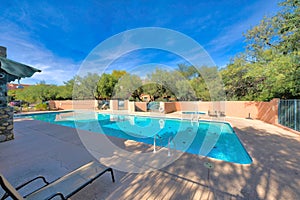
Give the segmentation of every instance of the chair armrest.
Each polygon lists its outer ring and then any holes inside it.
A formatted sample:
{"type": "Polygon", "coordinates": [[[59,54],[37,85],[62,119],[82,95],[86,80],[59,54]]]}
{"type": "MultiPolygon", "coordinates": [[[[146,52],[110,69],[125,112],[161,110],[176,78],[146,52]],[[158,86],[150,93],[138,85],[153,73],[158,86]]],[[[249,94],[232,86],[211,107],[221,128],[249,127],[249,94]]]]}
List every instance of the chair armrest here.
{"type": "MultiPolygon", "coordinates": [[[[32,182],[38,179],[42,179],[47,186],[48,184],[50,183],[46,181],[45,177],[41,176],[39,176],[22,184],[16,187],[15,189],[18,190],[32,182]]],[[[6,192],[0,199],[3,200],[7,198],[8,196],[9,198],[9,194],[6,192]]]]}
{"type": "Polygon", "coordinates": [[[62,193],[58,192],[59,193],[56,193],[46,198],[45,200],[49,200],[57,196],[60,196],[62,200],[67,200],[62,193]]]}
{"type": "Polygon", "coordinates": [[[39,176],[26,182],[16,187],[16,190],[18,190],[23,187],[36,180],[41,179],[42,179],[45,184],[47,185],[50,183],[46,181],[48,180],[44,179],[46,178],[42,176],[39,176]]]}

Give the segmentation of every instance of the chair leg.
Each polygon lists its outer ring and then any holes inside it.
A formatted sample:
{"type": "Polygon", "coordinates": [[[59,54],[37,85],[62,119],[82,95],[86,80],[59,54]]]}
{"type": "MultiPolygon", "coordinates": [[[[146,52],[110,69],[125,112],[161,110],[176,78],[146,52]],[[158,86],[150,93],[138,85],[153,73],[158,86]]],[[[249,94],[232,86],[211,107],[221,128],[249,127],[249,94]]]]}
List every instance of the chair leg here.
{"type": "Polygon", "coordinates": [[[114,174],[112,168],[107,169],[111,172],[112,181],[115,182],[114,174]]]}

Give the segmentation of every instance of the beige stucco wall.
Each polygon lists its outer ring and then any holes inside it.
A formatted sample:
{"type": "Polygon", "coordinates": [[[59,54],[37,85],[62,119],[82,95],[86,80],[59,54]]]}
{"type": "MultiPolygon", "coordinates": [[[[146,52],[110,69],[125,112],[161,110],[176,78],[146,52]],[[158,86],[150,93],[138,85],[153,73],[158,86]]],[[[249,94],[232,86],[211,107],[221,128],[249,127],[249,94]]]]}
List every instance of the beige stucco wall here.
{"type": "Polygon", "coordinates": [[[141,111],[146,112],[147,110],[147,102],[135,102],[135,111],[141,111]]]}
{"type": "Polygon", "coordinates": [[[129,113],[134,112],[135,112],[135,102],[128,101],[127,106],[128,104],[128,112],[131,112],[129,113]]]}
{"type": "Polygon", "coordinates": [[[279,99],[274,99],[269,102],[244,101],[231,101],[209,102],[172,102],[168,103],[167,109],[166,108],[168,114],[170,109],[168,107],[175,107],[175,111],[201,111],[205,112],[212,111],[223,111],[226,116],[244,118],[250,117],[253,119],[257,119],[273,124],[278,124],[278,105],[279,99]]]}
{"type": "Polygon", "coordinates": [[[119,108],[118,104],[118,100],[110,100],[110,110],[118,110],[119,109],[118,106],[119,108]]]}
{"type": "Polygon", "coordinates": [[[60,101],[56,100],[54,101],[50,101],[49,104],[50,108],[53,109],[65,110],[72,109],[89,109],[93,110],[97,109],[97,100],[64,100],[60,101]]]}
{"type": "MultiPolygon", "coordinates": [[[[196,111],[209,112],[220,111],[224,112],[226,116],[234,117],[245,118],[249,117],[249,113],[252,119],[257,119],[273,124],[278,124],[278,105],[279,99],[274,99],[269,102],[243,101],[229,101],[203,102],[199,101],[189,102],[163,102],[164,113],[169,113],[179,111],[196,111]]],[[[58,109],[97,109],[97,100],[76,100],[74,101],[68,100],[66,101],[50,101],[50,107],[58,109]]],[[[147,112],[147,102],[132,102],[124,101],[124,108],[131,112],[140,111],[147,112]]],[[[110,109],[114,110],[118,110],[118,100],[110,100],[110,109]]]]}

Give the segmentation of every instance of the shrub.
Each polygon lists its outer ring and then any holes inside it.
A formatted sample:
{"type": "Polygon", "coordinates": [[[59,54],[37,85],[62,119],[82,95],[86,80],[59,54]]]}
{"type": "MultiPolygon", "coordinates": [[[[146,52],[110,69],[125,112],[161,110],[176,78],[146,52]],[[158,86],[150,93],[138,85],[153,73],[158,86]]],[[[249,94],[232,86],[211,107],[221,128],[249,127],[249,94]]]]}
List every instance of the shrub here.
{"type": "Polygon", "coordinates": [[[16,113],[20,112],[20,107],[14,106],[13,107],[14,113],[16,113]]]}
{"type": "Polygon", "coordinates": [[[35,110],[38,111],[43,111],[48,110],[48,105],[45,103],[40,103],[35,105],[35,110]]]}
{"type": "Polygon", "coordinates": [[[29,106],[25,105],[23,106],[22,107],[22,112],[29,112],[29,106]]]}

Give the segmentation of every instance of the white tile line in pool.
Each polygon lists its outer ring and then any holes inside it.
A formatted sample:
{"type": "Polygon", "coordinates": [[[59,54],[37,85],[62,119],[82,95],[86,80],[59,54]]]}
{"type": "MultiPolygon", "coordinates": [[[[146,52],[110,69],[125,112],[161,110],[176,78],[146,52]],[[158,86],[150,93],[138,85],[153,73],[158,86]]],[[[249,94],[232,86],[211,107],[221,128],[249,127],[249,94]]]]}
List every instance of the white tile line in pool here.
{"type": "MultiPolygon", "coordinates": [[[[125,111],[120,110],[116,111],[108,110],[102,111],[104,110],[79,110],[78,111],[95,112],[103,114],[117,114],[124,115],[124,114],[137,116],[141,116],[150,117],[148,116],[154,117],[158,117],[174,119],[179,119],[190,120],[193,116],[193,114],[183,114],[180,112],[168,113],[168,114],[153,112],[129,112],[125,110],[125,111]]],[[[210,117],[206,115],[198,114],[198,120],[209,121],[223,122],[227,122],[225,117],[210,117]]],[[[62,110],[60,111],[46,111],[19,113],[16,116],[28,115],[33,114],[52,113],[61,112],[70,112],[75,111],[75,113],[78,110],[62,110]]]]}

